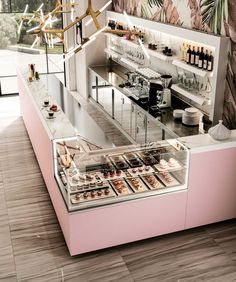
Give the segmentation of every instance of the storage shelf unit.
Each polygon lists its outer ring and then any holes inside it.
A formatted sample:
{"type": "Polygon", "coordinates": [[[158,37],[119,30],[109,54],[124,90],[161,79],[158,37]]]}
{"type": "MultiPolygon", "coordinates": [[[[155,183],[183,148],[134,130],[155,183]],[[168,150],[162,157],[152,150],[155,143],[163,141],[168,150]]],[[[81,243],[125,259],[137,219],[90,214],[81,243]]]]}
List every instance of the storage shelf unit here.
{"type": "MultiPolygon", "coordinates": [[[[190,72],[202,78],[211,78],[212,91],[210,99],[211,101],[209,109],[209,117],[213,124],[217,123],[222,117],[225,85],[225,81],[228,57],[227,56],[230,44],[230,41],[228,37],[221,36],[217,36],[203,32],[187,29],[172,25],[153,21],[133,16],[129,16],[133,25],[139,27],[163,33],[171,37],[176,38],[198,45],[214,50],[214,66],[212,72],[205,71],[189,65],[181,61],[174,57],[166,58],[162,54],[149,49],[147,49],[150,55],[155,56],[164,61],[171,63],[177,67],[190,72]]],[[[109,18],[126,23],[126,17],[120,13],[108,11],[106,15],[108,20],[109,18]]],[[[196,96],[187,95],[189,99],[193,98],[196,104],[196,96]]],[[[136,44],[127,40],[123,39],[128,44],[136,44]]],[[[198,105],[202,103],[198,98],[198,105]]],[[[183,95],[183,91],[179,94],[183,95]]]]}

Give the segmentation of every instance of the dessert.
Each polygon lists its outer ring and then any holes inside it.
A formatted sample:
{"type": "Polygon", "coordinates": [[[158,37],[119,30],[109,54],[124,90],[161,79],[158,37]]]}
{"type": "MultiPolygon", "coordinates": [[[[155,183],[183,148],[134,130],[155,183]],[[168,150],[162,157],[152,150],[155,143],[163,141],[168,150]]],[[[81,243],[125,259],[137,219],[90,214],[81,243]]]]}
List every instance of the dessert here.
{"type": "Polygon", "coordinates": [[[100,190],[98,190],[97,193],[98,196],[102,196],[102,191],[100,190]]]}
{"type": "Polygon", "coordinates": [[[174,167],[178,166],[178,161],[176,159],[172,158],[170,158],[168,162],[168,164],[170,167],[174,167]]]}
{"type": "Polygon", "coordinates": [[[76,200],[80,200],[81,196],[80,194],[76,194],[75,197],[76,200]]]}
{"type": "Polygon", "coordinates": [[[145,171],[149,171],[150,170],[150,166],[145,166],[145,171]]]}
{"type": "Polygon", "coordinates": [[[168,164],[166,160],[162,159],[161,159],[159,164],[160,166],[160,168],[165,169],[168,167],[168,164]]]}
{"type": "Polygon", "coordinates": [[[58,109],[57,105],[53,104],[50,108],[51,111],[56,112],[58,109]]]}
{"type": "Polygon", "coordinates": [[[133,172],[135,174],[137,171],[136,167],[135,169],[134,167],[132,170],[132,174],[133,172]]]}
{"type": "Polygon", "coordinates": [[[104,194],[107,195],[111,192],[110,191],[108,188],[104,190],[104,194]]]}
{"type": "Polygon", "coordinates": [[[119,176],[121,175],[121,170],[116,170],[116,175],[119,176]]]}
{"type": "Polygon", "coordinates": [[[95,191],[91,191],[90,196],[91,194],[91,198],[94,198],[96,196],[96,192],[95,191]]]}
{"type": "Polygon", "coordinates": [[[99,180],[97,182],[98,187],[99,186],[103,186],[103,181],[99,180]]]}
{"type": "Polygon", "coordinates": [[[165,173],[160,173],[160,175],[163,179],[165,181],[169,184],[171,184],[173,181],[173,179],[169,173],[167,173],[163,172],[165,173]]]}
{"type": "Polygon", "coordinates": [[[109,176],[109,174],[106,170],[103,174],[104,178],[108,178],[109,176]]]}
{"type": "Polygon", "coordinates": [[[139,167],[138,170],[141,174],[143,171],[143,167],[139,167]]]}
{"type": "Polygon", "coordinates": [[[88,192],[84,192],[83,194],[83,198],[86,199],[90,196],[89,195],[88,192]]]}
{"type": "Polygon", "coordinates": [[[54,116],[54,112],[53,111],[49,111],[48,114],[49,117],[53,117],[54,116]]]}

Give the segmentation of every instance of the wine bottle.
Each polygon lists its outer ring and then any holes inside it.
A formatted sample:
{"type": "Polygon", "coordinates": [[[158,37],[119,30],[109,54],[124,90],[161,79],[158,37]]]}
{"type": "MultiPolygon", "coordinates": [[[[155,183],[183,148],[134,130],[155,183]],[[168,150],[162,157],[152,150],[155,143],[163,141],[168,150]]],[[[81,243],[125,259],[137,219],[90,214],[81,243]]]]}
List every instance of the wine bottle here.
{"type": "Polygon", "coordinates": [[[185,48],[185,43],[183,43],[180,49],[180,57],[181,61],[185,61],[185,54],[186,50],[185,52],[186,46],[185,48]]]}
{"type": "Polygon", "coordinates": [[[208,66],[208,58],[209,60],[208,50],[206,50],[206,54],[204,56],[203,65],[203,69],[206,70],[207,70],[208,66]]]}
{"type": "Polygon", "coordinates": [[[204,51],[203,47],[201,47],[201,51],[199,55],[199,59],[198,66],[199,68],[203,68],[204,54],[203,49],[204,51]]]}
{"type": "Polygon", "coordinates": [[[213,69],[213,64],[214,58],[212,54],[212,51],[210,51],[210,54],[208,60],[208,64],[207,69],[208,71],[212,71],[213,69]]]}
{"type": "Polygon", "coordinates": [[[199,67],[198,66],[199,60],[200,51],[199,53],[199,47],[197,47],[197,51],[195,55],[195,66],[199,67]]]}
{"type": "Polygon", "coordinates": [[[189,47],[187,51],[187,59],[186,60],[187,64],[190,64],[191,60],[191,45],[189,45],[189,47]]]}
{"type": "Polygon", "coordinates": [[[195,47],[193,46],[191,53],[190,63],[191,65],[195,65],[195,55],[196,55],[195,51],[195,47]]]}

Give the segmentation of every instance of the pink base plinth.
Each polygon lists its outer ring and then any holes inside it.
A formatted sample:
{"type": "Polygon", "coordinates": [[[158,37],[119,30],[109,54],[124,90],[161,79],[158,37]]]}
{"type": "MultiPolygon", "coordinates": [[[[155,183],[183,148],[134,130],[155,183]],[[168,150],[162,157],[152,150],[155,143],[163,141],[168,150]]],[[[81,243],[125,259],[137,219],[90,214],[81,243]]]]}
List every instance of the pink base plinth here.
{"type": "Polygon", "coordinates": [[[44,178],[56,213],[67,244],[71,255],[74,255],[147,238],[180,230],[227,219],[232,218],[236,216],[236,188],[235,190],[236,176],[235,170],[236,164],[236,148],[228,149],[196,154],[191,154],[190,163],[189,186],[189,190],[160,195],[84,211],[68,213],[64,201],[54,178],[53,163],[52,143],[46,129],[46,124],[41,120],[39,112],[29,92],[27,85],[20,75],[18,78],[20,97],[22,115],[44,178]]]}

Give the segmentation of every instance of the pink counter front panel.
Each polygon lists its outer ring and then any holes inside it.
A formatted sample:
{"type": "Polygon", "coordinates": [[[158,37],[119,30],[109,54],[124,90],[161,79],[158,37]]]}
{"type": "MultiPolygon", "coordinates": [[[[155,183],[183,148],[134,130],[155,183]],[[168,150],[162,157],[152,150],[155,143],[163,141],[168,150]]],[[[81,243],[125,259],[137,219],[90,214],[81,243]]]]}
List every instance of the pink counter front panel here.
{"type": "Polygon", "coordinates": [[[187,205],[186,216],[186,224],[185,228],[190,228],[211,223],[233,218],[236,218],[236,148],[227,148],[229,149],[224,149],[194,154],[190,154],[189,181],[189,185],[187,205]]]}

